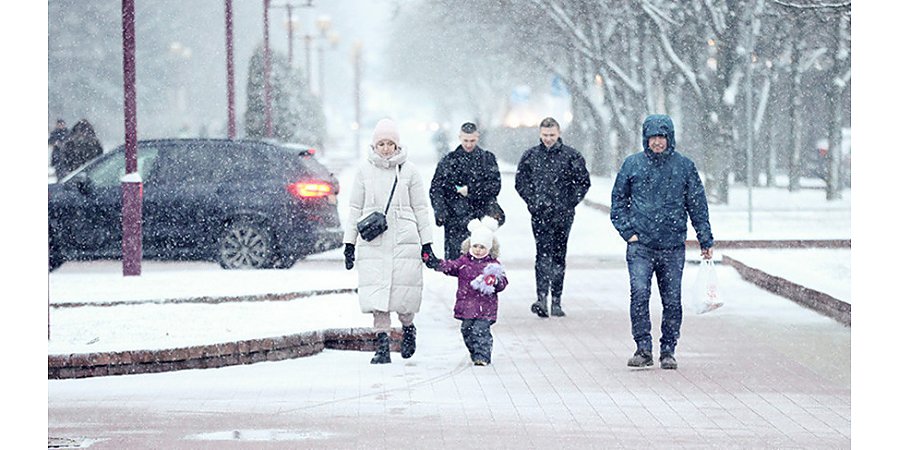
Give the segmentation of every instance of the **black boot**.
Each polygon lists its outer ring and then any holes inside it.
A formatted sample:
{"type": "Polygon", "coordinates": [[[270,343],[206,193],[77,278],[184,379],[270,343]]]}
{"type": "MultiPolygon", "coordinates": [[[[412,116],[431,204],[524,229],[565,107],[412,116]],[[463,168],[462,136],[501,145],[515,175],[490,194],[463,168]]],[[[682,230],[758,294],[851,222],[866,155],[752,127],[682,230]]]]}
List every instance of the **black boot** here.
{"type": "Polygon", "coordinates": [[[376,350],[375,354],[371,361],[371,364],[380,364],[391,363],[390,352],[390,339],[388,334],[384,332],[378,332],[375,341],[376,350]]]}
{"type": "Polygon", "coordinates": [[[415,353],[416,347],[416,328],[414,324],[402,327],[403,331],[401,346],[401,354],[402,358],[407,359],[411,357],[415,353]]]}
{"type": "Polygon", "coordinates": [[[551,305],[551,316],[562,317],[566,315],[561,307],[561,297],[553,297],[551,305]]]}
{"type": "Polygon", "coordinates": [[[546,294],[539,294],[536,302],[531,305],[531,312],[532,312],[542,318],[548,318],[547,309],[547,301],[546,294]]]}

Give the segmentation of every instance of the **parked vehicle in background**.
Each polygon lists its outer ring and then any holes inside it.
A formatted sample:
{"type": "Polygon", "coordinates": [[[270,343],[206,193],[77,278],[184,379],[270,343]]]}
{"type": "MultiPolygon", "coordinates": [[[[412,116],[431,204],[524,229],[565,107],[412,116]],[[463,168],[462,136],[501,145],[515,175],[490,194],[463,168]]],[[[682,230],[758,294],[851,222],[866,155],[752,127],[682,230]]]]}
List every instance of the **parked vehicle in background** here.
{"type": "MultiPolygon", "coordinates": [[[[138,141],[138,171],[142,180],[142,250],[144,259],[217,261],[225,269],[262,268],[287,268],[307,255],[329,250],[341,245],[342,232],[337,209],[338,180],[314,156],[315,150],[302,146],[246,140],[204,139],[163,139],[138,141]]],[[[67,260],[122,258],[121,210],[122,206],[121,178],[124,174],[125,155],[123,146],[99,157],[55,184],[49,184],[49,269],[53,270],[67,260]]]]}

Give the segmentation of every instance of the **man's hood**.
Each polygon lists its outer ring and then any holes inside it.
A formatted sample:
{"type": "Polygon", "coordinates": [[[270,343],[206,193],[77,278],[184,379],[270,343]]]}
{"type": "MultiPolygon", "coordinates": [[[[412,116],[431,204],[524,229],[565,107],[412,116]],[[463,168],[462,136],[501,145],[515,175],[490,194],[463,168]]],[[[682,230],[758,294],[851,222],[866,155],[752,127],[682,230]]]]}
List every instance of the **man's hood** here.
{"type": "Polygon", "coordinates": [[[659,114],[655,114],[647,117],[644,122],[642,127],[643,137],[643,148],[646,153],[652,153],[649,147],[649,138],[653,136],[657,136],[661,135],[666,137],[668,146],[663,154],[668,154],[675,150],[676,143],[674,125],[671,119],[668,115],[659,114]]]}

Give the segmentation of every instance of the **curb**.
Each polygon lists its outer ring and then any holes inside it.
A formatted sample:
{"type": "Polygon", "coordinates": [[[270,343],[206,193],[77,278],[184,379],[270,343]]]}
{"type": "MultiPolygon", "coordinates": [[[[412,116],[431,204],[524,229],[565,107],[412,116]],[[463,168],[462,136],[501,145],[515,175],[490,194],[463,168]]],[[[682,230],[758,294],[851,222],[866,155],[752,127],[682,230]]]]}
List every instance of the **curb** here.
{"type": "Polygon", "coordinates": [[[759,269],[751,267],[723,254],[722,262],[735,268],[742,278],[760,287],[776,294],[787,298],[801,305],[831,318],[846,326],[851,327],[851,305],[826,294],[789,281],[783,278],[766,273],[759,269]]]}
{"type": "MultiPolygon", "coordinates": [[[[374,351],[375,330],[371,328],[344,328],[305,332],[291,335],[170,349],[59,355],[48,355],[48,379],[66,379],[118,375],[167,372],[188,369],[214,368],[268,361],[278,361],[313,355],[325,349],[367,351],[374,351]]],[[[391,352],[399,352],[402,329],[391,328],[391,352]]]]}
{"type": "Polygon", "coordinates": [[[97,307],[130,306],[145,304],[213,304],[243,302],[280,301],[288,301],[308,297],[335,294],[356,293],[358,288],[339,288],[337,289],[329,289],[271,294],[267,294],[236,296],[214,297],[207,296],[154,300],[105,301],[101,302],[70,302],[49,304],[53,308],[97,307]]]}
{"type": "MultiPolygon", "coordinates": [[[[761,248],[851,248],[851,239],[845,239],[801,240],[796,239],[792,240],[715,240],[715,249],[721,249],[725,248],[736,249],[761,248]]],[[[599,210],[608,214],[610,213],[610,206],[603,203],[596,202],[589,199],[584,199],[583,202],[586,206],[599,210]]],[[[699,244],[697,240],[686,240],[685,244],[687,248],[699,248],[699,244]]]]}

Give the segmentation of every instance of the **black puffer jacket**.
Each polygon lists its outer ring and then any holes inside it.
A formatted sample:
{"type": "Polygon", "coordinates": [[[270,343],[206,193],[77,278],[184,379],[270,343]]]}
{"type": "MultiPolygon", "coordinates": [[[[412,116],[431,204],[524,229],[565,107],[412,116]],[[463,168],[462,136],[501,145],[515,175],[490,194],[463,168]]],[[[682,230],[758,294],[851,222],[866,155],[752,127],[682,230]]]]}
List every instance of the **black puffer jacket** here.
{"type": "Polygon", "coordinates": [[[583,199],[590,187],[591,183],[583,156],[575,149],[563,144],[561,138],[549,149],[542,143],[525,151],[519,162],[515,180],[516,191],[526,203],[531,214],[539,216],[558,214],[564,212],[573,212],[578,203],[583,199]]]}
{"type": "Polygon", "coordinates": [[[467,152],[459,145],[455,150],[442,157],[435,170],[430,189],[430,197],[437,224],[452,223],[468,223],[470,219],[480,218],[487,214],[485,207],[495,199],[501,190],[501,179],[495,155],[477,146],[472,152],[467,152]],[[468,196],[462,196],[456,190],[456,186],[468,186],[468,196]]]}

